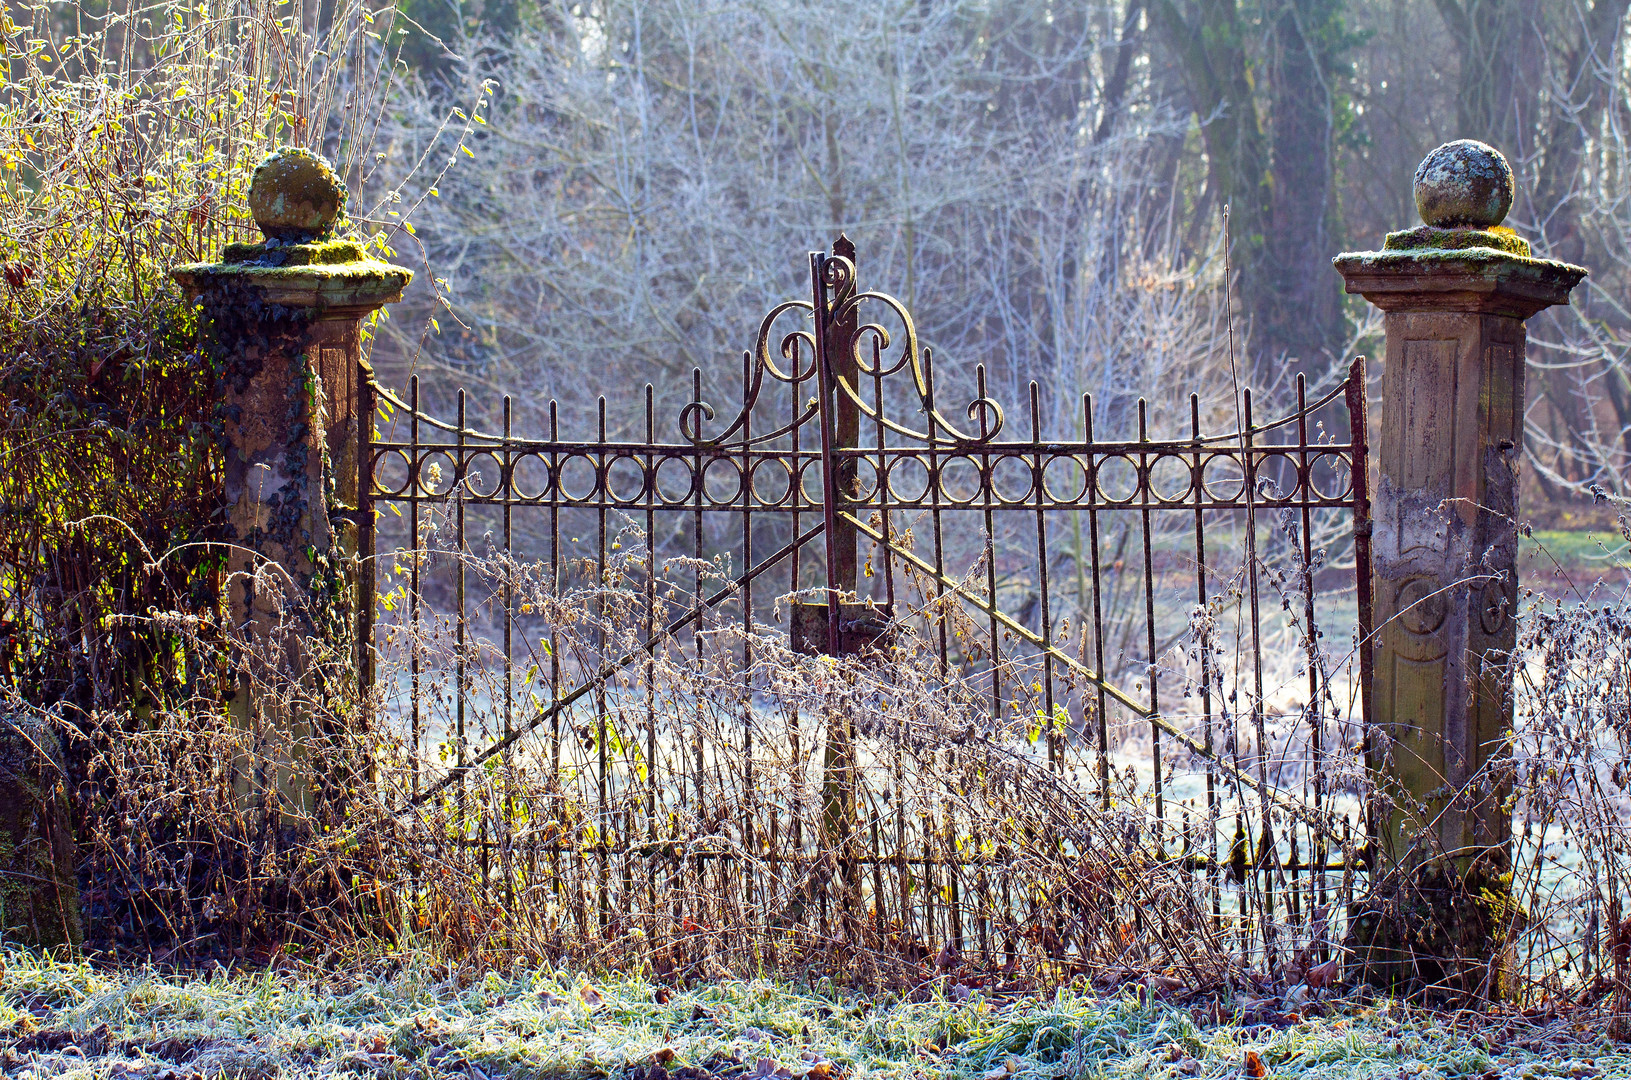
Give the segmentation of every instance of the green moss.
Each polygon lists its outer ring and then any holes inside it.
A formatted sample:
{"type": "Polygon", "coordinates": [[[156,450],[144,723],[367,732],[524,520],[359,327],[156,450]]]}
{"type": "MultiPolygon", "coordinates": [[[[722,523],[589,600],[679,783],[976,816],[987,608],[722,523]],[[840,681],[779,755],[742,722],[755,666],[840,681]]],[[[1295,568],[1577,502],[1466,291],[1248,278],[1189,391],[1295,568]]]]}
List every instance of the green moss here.
{"type": "Polygon", "coordinates": [[[270,267],[333,266],[369,261],[365,258],[363,245],[351,240],[327,240],[307,243],[280,245],[265,243],[228,243],[223,250],[222,262],[226,264],[249,264],[270,267]]]}
{"type": "Polygon", "coordinates": [[[1443,250],[1491,249],[1527,258],[1531,256],[1530,244],[1508,227],[1498,226],[1487,229],[1439,228],[1424,225],[1413,229],[1389,233],[1384,242],[1384,250],[1397,251],[1430,249],[1443,250]]]}
{"type": "Polygon", "coordinates": [[[1361,979],[1381,989],[1439,998],[1501,998],[1509,995],[1511,973],[1502,967],[1510,935],[1525,921],[1525,914],[1513,896],[1510,866],[1504,849],[1492,848],[1472,859],[1437,858],[1379,876],[1366,896],[1352,907],[1346,946],[1357,963],[1361,979]]]}

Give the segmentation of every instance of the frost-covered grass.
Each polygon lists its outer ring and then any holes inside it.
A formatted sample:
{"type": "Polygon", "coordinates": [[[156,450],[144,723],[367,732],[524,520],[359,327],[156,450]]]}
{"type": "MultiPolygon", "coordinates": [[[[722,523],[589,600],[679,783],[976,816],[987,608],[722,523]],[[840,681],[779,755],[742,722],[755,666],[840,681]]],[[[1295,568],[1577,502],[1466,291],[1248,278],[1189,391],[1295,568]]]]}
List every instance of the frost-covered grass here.
{"type": "Polygon", "coordinates": [[[590,979],[558,971],[468,979],[429,963],[409,964],[390,976],[325,975],[285,971],[172,976],[139,969],[106,970],[11,952],[0,987],[1,1066],[10,1077],[303,1077],[310,1076],[621,1077],[663,1066],[679,1080],[725,1077],[818,1079],[900,1077],[1039,1080],[1060,1077],[1235,1077],[1247,1075],[1248,1050],[1275,1076],[1391,1078],[1631,1076],[1631,1050],[1607,1039],[1600,1024],[1527,1020],[1514,1013],[1439,1014],[1345,997],[1287,1016],[1261,1000],[1249,1007],[1276,1016],[1274,1024],[1239,1024],[1239,1003],[1147,1001],[1133,990],[1105,995],[1074,991],[1014,998],[989,998],[980,990],[860,997],[829,986],[756,979],[730,980],[672,992],[636,978],[590,979]]]}

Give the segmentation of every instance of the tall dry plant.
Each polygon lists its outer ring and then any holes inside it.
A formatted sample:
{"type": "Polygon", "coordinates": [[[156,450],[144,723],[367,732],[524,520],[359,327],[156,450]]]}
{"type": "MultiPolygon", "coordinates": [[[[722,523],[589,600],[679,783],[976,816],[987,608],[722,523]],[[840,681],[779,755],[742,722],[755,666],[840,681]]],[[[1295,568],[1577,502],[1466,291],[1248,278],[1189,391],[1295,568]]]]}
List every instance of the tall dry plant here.
{"type": "Polygon", "coordinates": [[[223,533],[219,494],[219,357],[198,343],[198,320],[166,273],[176,263],[213,260],[226,241],[253,237],[244,197],[255,165],[276,144],[301,144],[334,159],[354,190],[369,186],[383,193],[377,206],[352,206],[349,226],[383,254],[406,224],[370,150],[395,71],[390,48],[401,37],[391,9],[245,0],[204,8],[175,4],[111,9],[94,17],[80,6],[56,3],[12,5],[2,17],[6,79],[0,90],[0,351],[0,611],[0,663],[21,699],[74,716],[115,708],[147,709],[204,692],[215,674],[158,623],[128,623],[113,617],[176,609],[214,620],[223,533]]]}
{"type": "MultiPolygon", "coordinates": [[[[166,958],[287,952],[318,961],[389,948],[425,948],[474,964],[567,962],[682,979],[819,968],[862,985],[914,986],[946,976],[1039,985],[1074,978],[1152,977],[1198,987],[1244,984],[1234,919],[1224,929],[1192,870],[1192,846],[1155,821],[1148,796],[1118,771],[1112,792],[1052,764],[1033,709],[994,721],[977,681],[941,663],[932,635],[975,633],[954,597],[937,604],[926,584],[889,654],[841,661],[792,653],[780,631],[713,609],[687,634],[649,636],[645,601],[654,592],[668,610],[697,609],[696,581],[715,591],[723,568],[681,559],[654,563],[641,537],[627,533],[603,580],[557,584],[536,565],[432,545],[397,560],[464,561],[467,574],[506,595],[541,628],[529,646],[545,666],[558,654],[582,671],[585,709],[549,714],[540,671],[503,664],[487,640],[462,635],[446,618],[411,618],[406,604],[381,629],[378,686],[367,701],[307,678],[314,657],[348,655],[350,641],[311,641],[296,665],[279,642],[303,617],[292,602],[279,629],[253,638],[215,633],[181,612],[151,616],[207,662],[241,665],[261,713],[300,722],[245,725],[208,701],[182,702],[133,732],[121,714],[97,715],[91,763],[110,808],[89,838],[95,904],[115,945],[166,958]],[[496,753],[480,753],[507,728],[518,736],[496,753]],[[532,706],[508,713],[509,689],[532,706]]],[[[280,591],[270,567],[256,589],[280,591]]]]}

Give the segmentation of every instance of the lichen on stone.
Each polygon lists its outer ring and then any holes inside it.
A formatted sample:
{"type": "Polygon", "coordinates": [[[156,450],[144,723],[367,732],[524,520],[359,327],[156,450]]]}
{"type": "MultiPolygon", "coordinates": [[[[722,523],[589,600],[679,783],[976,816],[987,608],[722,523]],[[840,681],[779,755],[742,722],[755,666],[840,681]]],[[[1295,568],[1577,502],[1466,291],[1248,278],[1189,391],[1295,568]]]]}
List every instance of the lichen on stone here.
{"type": "Polygon", "coordinates": [[[1513,173],[1504,156],[1492,146],[1475,140],[1462,139],[1446,143],[1434,149],[1420,163],[1414,177],[1414,197],[1423,221],[1430,227],[1448,228],[1464,225],[1483,230],[1501,224],[1511,207],[1515,192],[1513,173]]]}
{"type": "Polygon", "coordinates": [[[1475,246],[1462,248],[1416,247],[1378,251],[1346,252],[1333,258],[1333,266],[1343,274],[1365,271],[1499,275],[1542,282],[1576,283],[1588,273],[1585,268],[1558,261],[1535,258],[1492,247],[1475,246]]]}

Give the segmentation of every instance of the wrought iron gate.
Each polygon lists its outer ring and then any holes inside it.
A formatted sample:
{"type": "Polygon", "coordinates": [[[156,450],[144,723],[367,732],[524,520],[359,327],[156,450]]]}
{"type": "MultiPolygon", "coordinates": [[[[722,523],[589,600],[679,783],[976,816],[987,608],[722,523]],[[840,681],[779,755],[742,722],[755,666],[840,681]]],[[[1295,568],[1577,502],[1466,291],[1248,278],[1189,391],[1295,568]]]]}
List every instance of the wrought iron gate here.
{"type": "Polygon", "coordinates": [[[777,762],[811,763],[810,794],[754,800],[771,760],[754,741],[753,688],[745,688],[730,766],[708,755],[690,729],[660,730],[657,687],[633,692],[618,681],[676,651],[703,665],[717,630],[731,626],[742,672],[752,672],[765,626],[782,626],[793,651],[874,668],[906,645],[928,649],[942,676],[979,691],[980,732],[1021,731],[1041,767],[1100,809],[1127,793],[1151,800],[1156,850],[1190,862],[1219,891],[1254,874],[1305,924],[1355,872],[1332,852],[1352,849],[1353,777],[1362,741],[1369,602],[1364,358],[1330,391],[1308,401],[1300,377],[1289,416],[1255,423],[1251,392],[1229,397],[1237,429],[1205,436],[1200,397],[1189,396],[1188,437],[1152,439],[1145,401],[1107,406],[1030,383],[1017,424],[992,394],[985,367],[947,373],[896,298],[857,288],[854,248],[845,239],[809,256],[810,296],[772,308],[742,362],[741,399],[728,410],[706,401],[698,370],[671,438],[661,438],[655,387],[644,387],[643,432],[612,437],[603,397],[593,438],[565,438],[552,402],[544,438],[515,435],[507,397],[497,433],[471,427],[462,389],[453,423],[425,414],[415,378],[405,400],[373,385],[380,420],[367,454],[373,480],[362,548],[374,557],[380,591],[364,603],[365,674],[415,753],[415,802],[449,797],[473,777],[520,759],[556,798],[530,833],[558,882],[580,875],[579,917],[609,919],[632,896],[660,909],[655,866],[772,852],[774,866],[734,885],[745,899],[785,913],[800,859],[821,862],[815,835],[837,814],[857,837],[843,859],[881,925],[886,911],[902,937],[957,940],[977,921],[982,950],[1001,912],[1017,910],[1005,877],[994,901],[1002,843],[959,835],[950,809],[909,808],[885,761],[857,762],[855,720],[801,729],[796,715],[777,762]],[[700,776],[732,770],[738,821],[682,836],[672,807],[706,800],[700,776]],[[855,777],[875,765],[881,790],[858,798],[855,777]],[[973,399],[952,416],[944,402],[969,380],[973,399]],[[1103,434],[1107,410],[1123,414],[1131,430],[1103,434]],[[849,776],[849,792],[835,800],[832,776],[849,776]]]}

